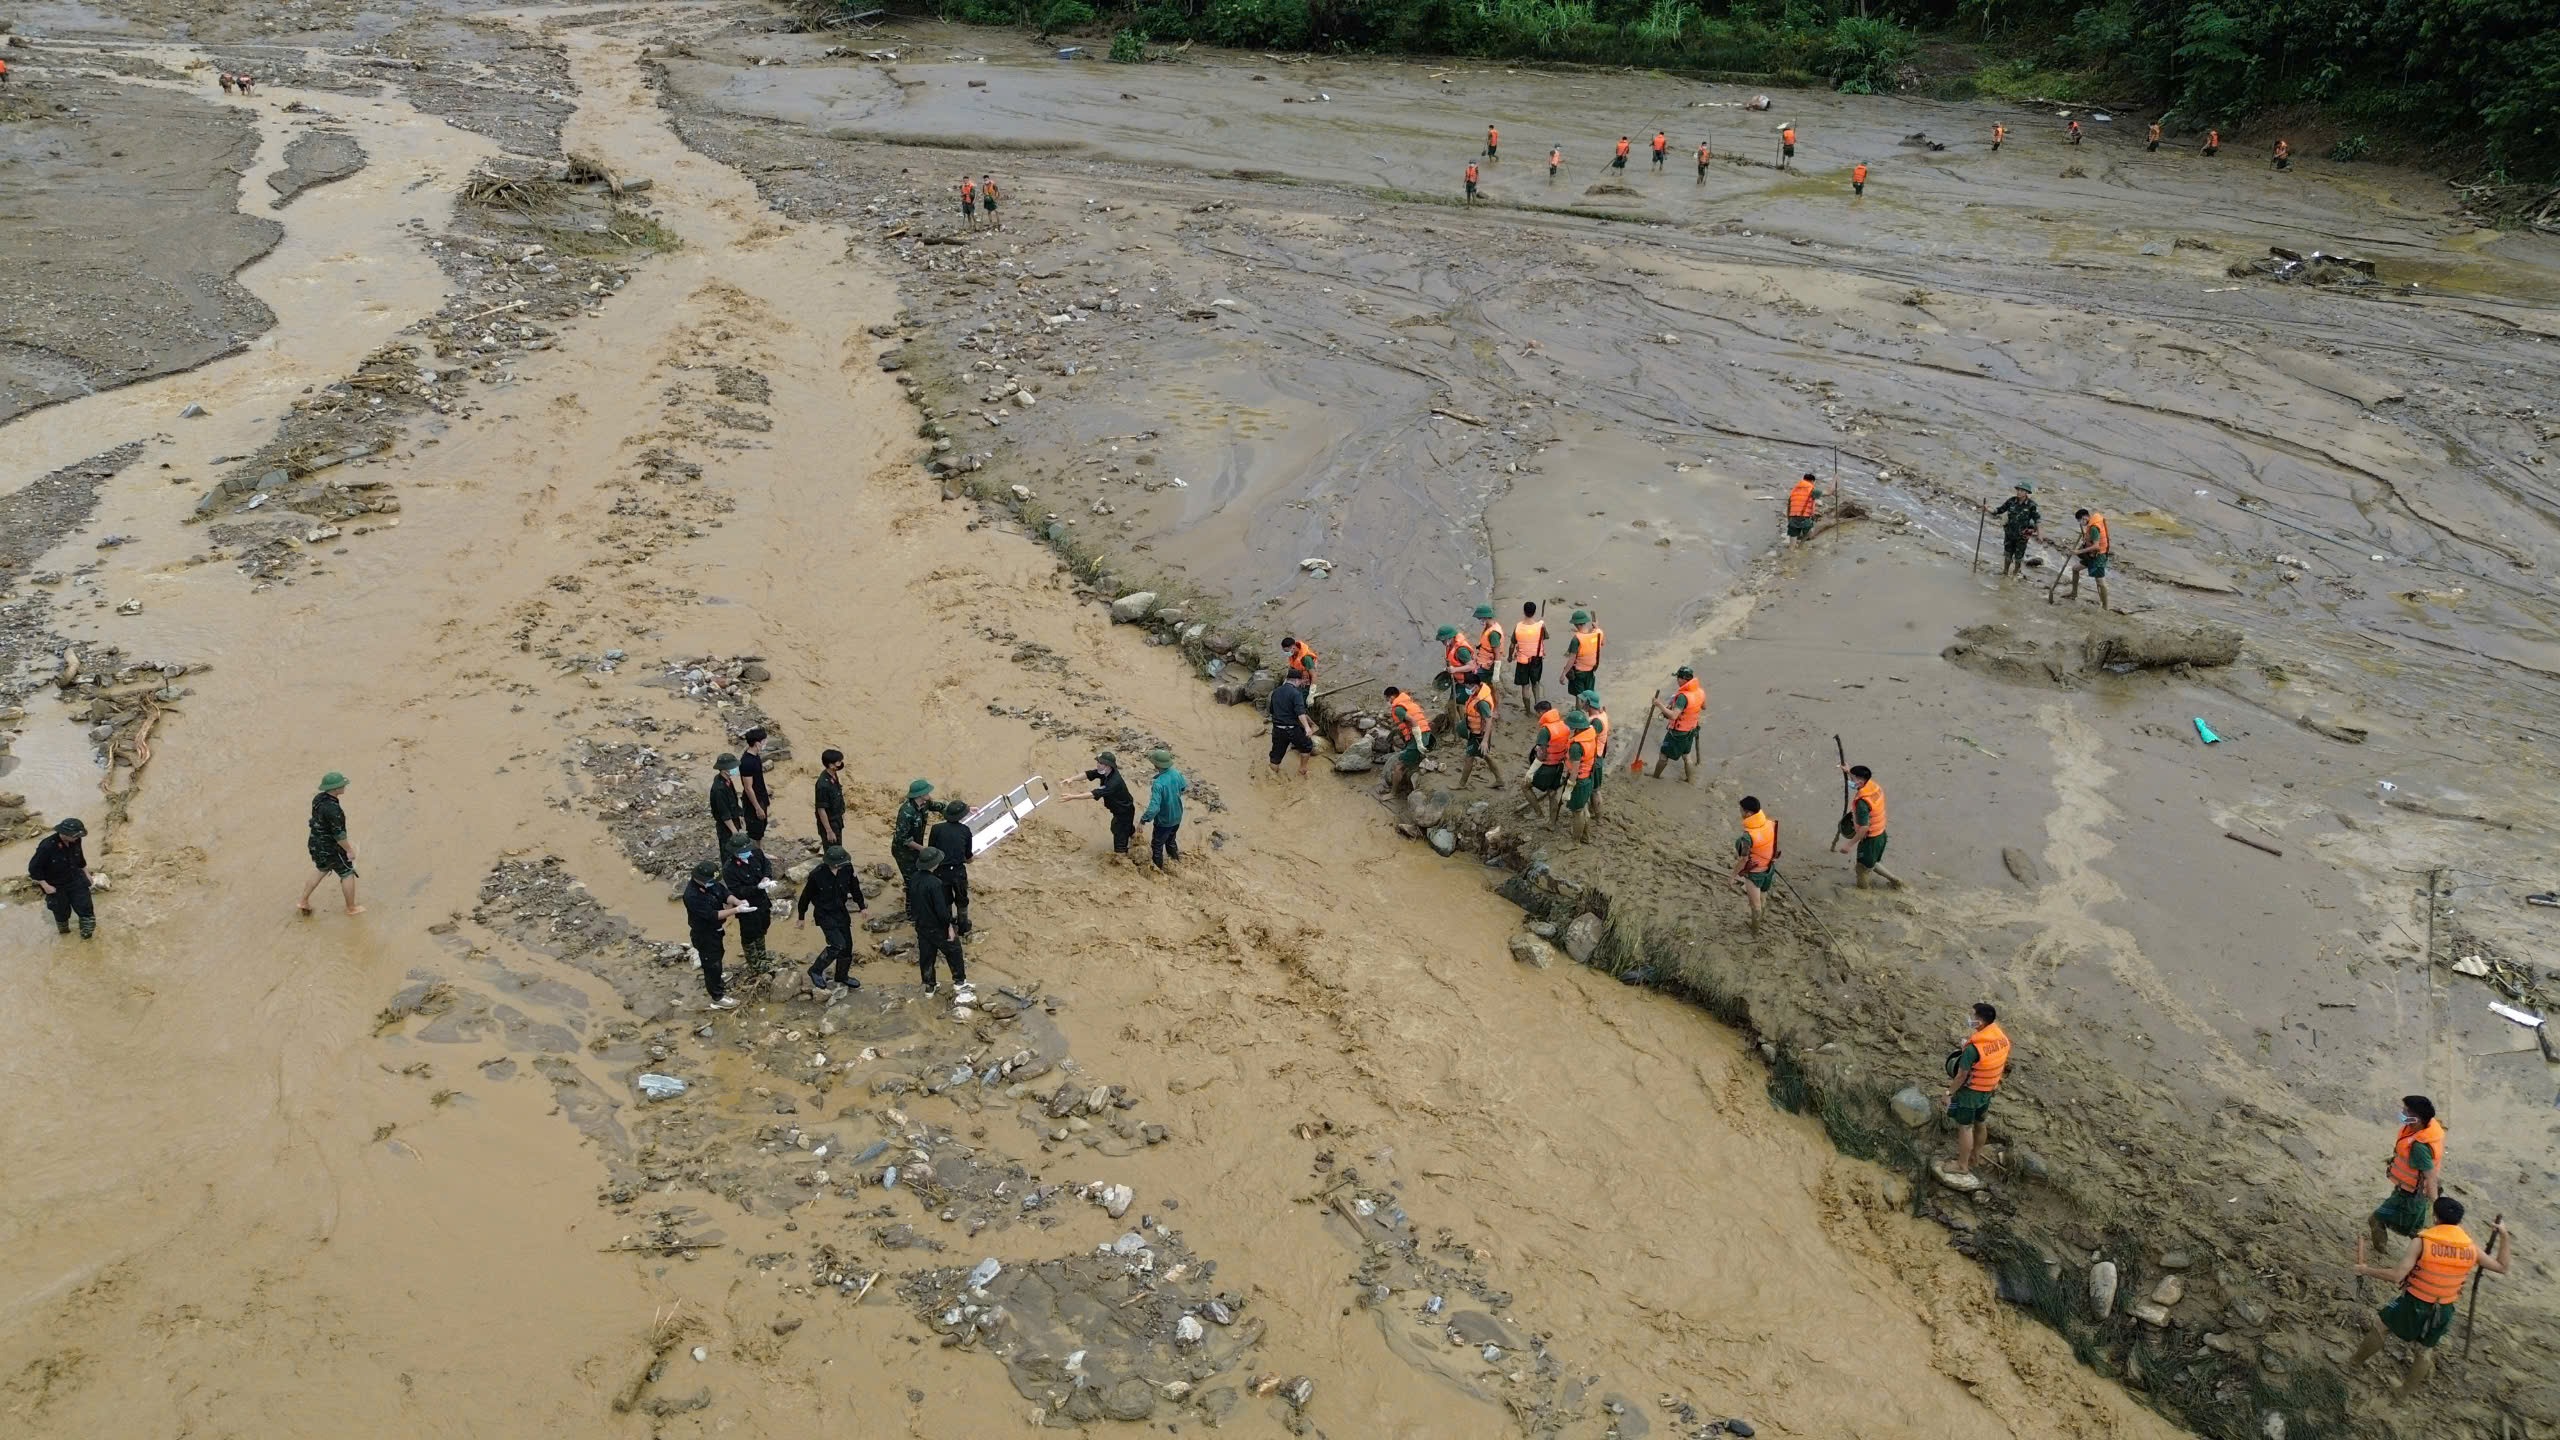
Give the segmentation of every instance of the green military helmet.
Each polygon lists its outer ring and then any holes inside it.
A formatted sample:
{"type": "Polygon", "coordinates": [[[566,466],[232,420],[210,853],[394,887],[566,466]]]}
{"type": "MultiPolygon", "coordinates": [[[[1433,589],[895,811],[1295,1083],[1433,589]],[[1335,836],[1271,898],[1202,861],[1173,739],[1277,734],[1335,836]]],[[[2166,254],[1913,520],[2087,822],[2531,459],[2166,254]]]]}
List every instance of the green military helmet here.
{"type": "Polygon", "coordinates": [[[1568,713],[1565,719],[1569,728],[1576,730],[1590,728],[1590,717],[1583,711],[1578,709],[1568,713]]]}
{"type": "Polygon", "coordinates": [[[1571,613],[1570,623],[1577,625],[1591,623],[1592,617],[1588,610],[1577,609],[1571,613]]]}
{"type": "Polygon", "coordinates": [[[913,800],[932,793],[934,786],[929,780],[920,778],[912,780],[907,790],[907,798],[913,800]]]}
{"type": "Polygon", "coordinates": [[[946,857],[942,851],[933,847],[925,847],[919,852],[916,863],[920,869],[927,871],[938,869],[945,861],[946,857]]]}
{"type": "Polygon", "coordinates": [[[1495,618],[1496,612],[1490,604],[1479,604],[1473,611],[1475,618],[1489,621],[1495,618]]]}
{"type": "Polygon", "coordinates": [[[1444,625],[1438,628],[1435,638],[1442,641],[1448,641],[1457,638],[1458,632],[1454,626],[1444,625]]]}
{"type": "Polygon", "coordinates": [[[825,848],[822,858],[825,864],[832,866],[850,864],[850,853],[841,845],[830,845],[825,848]]]}

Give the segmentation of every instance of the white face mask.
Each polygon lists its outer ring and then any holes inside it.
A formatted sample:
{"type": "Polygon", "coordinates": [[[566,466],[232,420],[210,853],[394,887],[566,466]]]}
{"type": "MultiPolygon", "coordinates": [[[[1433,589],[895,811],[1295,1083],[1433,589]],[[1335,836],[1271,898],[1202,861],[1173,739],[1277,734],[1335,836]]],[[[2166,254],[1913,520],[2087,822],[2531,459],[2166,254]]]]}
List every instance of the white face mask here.
{"type": "Polygon", "coordinates": [[[2419,1123],[2413,1115],[2403,1112],[2401,1118],[2403,1125],[2414,1125],[2419,1123]]]}

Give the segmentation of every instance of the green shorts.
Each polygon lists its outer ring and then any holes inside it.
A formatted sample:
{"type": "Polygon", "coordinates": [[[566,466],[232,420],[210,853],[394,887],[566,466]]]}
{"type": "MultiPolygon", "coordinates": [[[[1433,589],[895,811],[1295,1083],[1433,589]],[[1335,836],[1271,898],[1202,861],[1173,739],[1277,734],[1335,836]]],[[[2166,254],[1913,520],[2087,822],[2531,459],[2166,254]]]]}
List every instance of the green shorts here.
{"type": "Polygon", "coordinates": [[[1565,767],[1560,763],[1538,765],[1531,781],[1534,789],[1543,793],[1552,793],[1561,787],[1565,767]]]}
{"type": "Polygon", "coordinates": [[[2432,1349],[2452,1327],[2459,1308],[2456,1304],[2430,1304],[2404,1292],[2379,1310],[2379,1316],[2387,1331],[2400,1338],[2432,1349]]]}
{"type": "Polygon", "coordinates": [[[2432,1222],[2431,1204],[2422,1193],[2395,1189],[2391,1196],[2379,1205],[2372,1215],[2374,1221],[2393,1233],[2412,1238],[2432,1222]]]}
{"type": "Polygon", "coordinates": [[[1815,522],[1809,518],[1791,518],[1786,521],[1786,534],[1792,538],[1806,538],[1811,532],[1815,522]]]}
{"type": "Polygon", "coordinates": [[[1677,760],[1688,756],[1694,748],[1697,732],[1693,730],[1684,732],[1666,732],[1661,739],[1659,754],[1664,760],[1677,760]]]}
{"type": "Polygon", "coordinates": [[[2023,532],[2004,532],[2003,541],[2003,552],[2005,557],[2019,557],[2026,553],[2029,537],[2023,532]]]}
{"type": "Polygon", "coordinates": [[[2093,579],[2103,579],[2108,572],[2109,557],[2100,555],[2082,557],[2082,566],[2088,576],[2093,579]]]}
{"type": "Polygon", "coordinates": [[[1484,754],[1482,736],[1470,733],[1466,736],[1465,749],[1466,755],[1471,758],[1481,758],[1484,754]]]}
{"type": "Polygon", "coordinates": [[[1879,835],[1859,840],[1856,850],[1856,864],[1863,868],[1872,868],[1879,864],[1886,851],[1888,836],[1879,835]]]}
{"type": "Polygon", "coordinates": [[[1947,1113],[1949,1120],[1956,1125],[1975,1125],[1981,1123],[1990,1106],[1995,1091],[1960,1090],[1949,1103],[1947,1113]]]}
{"type": "Polygon", "coordinates": [[[1405,745],[1398,755],[1398,762],[1409,770],[1418,767],[1424,758],[1423,747],[1419,740],[1405,745]]]}
{"type": "Polygon", "coordinates": [[[1596,788],[1596,778],[1583,778],[1575,782],[1568,798],[1567,807],[1568,811],[1580,811],[1587,807],[1596,788]]]}
{"type": "Polygon", "coordinates": [[[1770,867],[1756,872],[1745,871],[1742,878],[1763,892],[1771,891],[1775,876],[1774,865],[1770,867]]]}
{"type": "Polygon", "coordinates": [[[337,844],[307,843],[307,852],[315,867],[320,872],[334,874],[342,878],[355,876],[357,872],[353,864],[337,844]]]}

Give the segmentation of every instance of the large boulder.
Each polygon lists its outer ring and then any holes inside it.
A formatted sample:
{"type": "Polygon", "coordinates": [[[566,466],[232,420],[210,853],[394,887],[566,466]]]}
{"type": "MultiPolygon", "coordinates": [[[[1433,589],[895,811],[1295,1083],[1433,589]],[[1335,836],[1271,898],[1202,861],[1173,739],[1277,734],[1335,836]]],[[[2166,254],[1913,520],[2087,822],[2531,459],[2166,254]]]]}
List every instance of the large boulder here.
{"type": "Polygon", "coordinates": [[[1575,917],[1566,927],[1563,942],[1565,951],[1576,963],[1589,964],[1596,953],[1604,933],[1604,924],[1597,915],[1586,913],[1575,917]]]}
{"type": "Polygon", "coordinates": [[[1524,932],[1512,935],[1509,945],[1512,956],[1517,962],[1540,969],[1548,969],[1557,957],[1554,947],[1538,936],[1524,932]]]}
{"type": "Polygon", "coordinates": [[[1118,623],[1136,623],[1147,618],[1154,611],[1158,598],[1157,592],[1140,590],[1124,595],[1113,601],[1110,608],[1113,620],[1118,623]]]}
{"type": "Polygon", "coordinates": [[[2229,666],[2239,657],[2243,637],[2238,630],[2221,625],[2170,622],[2143,617],[2113,617],[2084,641],[2083,655],[2090,669],[2135,669],[2168,668],[2183,665],[2207,668],[2229,666]]]}

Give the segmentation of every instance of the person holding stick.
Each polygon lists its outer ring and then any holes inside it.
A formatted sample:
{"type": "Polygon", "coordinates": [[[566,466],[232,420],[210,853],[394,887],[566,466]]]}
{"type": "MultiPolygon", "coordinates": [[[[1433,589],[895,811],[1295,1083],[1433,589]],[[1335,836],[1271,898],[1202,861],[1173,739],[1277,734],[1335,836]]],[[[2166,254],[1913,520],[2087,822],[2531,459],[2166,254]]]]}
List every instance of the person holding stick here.
{"type": "Polygon", "coordinates": [[[1755,935],[1760,933],[1768,893],[1776,877],[1775,864],[1778,857],[1778,837],[1776,821],[1764,812],[1758,797],[1746,795],[1739,801],[1741,832],[1734,844],[1738,859],[1732,878],[1748,899],[1750,930],[1755,935]]]}
{"type": "Polygon", "coordinates": [[[2003,519],[2003,545],[2001,575],[2003,579],[2016,575],[2022,578],[2029,541],[2037,535],[2041,520],[2032,482],[2022,480],[2015,485],[2011,496],[1987,512],[1989,516],[2003,519]]]}
{"type": "Polygon", "coordinates": [[[2365,1237],[2358,1238],[2354,1272],[2358,1277],[2384,1280],[2398,1286],[2398,1295],[2365,1320],[2366,1334],[2346,1364],[2352,1368],[2372,1359],[2395,1336],[2419,1347],[2419,1351],[2399,1386],[2405,1392],[2424,1386],[2434,1372],[2434,1348],[2452,1328],[2464,1288],[2478,1271],[2509,1274],[2511,1244],[2499,1243],[2506,1235],[2502,1219],[2493,1222],[2489,1246],[2484,1252],[2460,1225],[2466,1209],[2456,1198],[2440,1195],[2432,1203],[2433,1224],[2412,1238],[2398,1261],[2384,1265],[2369,1264],[2365,1237]]]}

